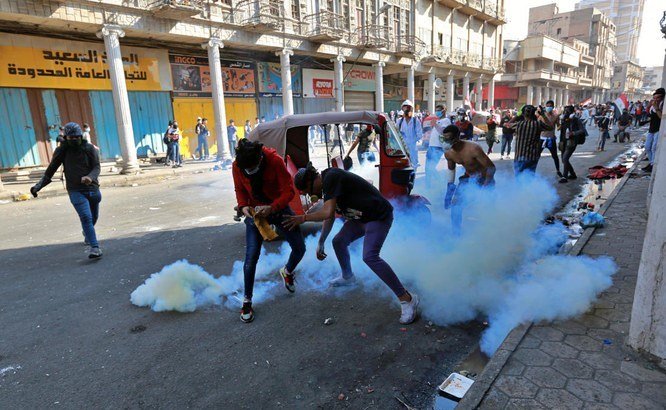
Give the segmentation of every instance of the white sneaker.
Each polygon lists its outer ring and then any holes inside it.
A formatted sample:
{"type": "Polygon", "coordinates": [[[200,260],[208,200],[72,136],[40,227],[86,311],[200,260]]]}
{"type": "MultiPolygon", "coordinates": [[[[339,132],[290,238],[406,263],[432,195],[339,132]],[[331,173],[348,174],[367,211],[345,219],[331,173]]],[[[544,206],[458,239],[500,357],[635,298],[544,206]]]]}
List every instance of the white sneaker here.
{"type": "Polygon", "coordinates": [[[329,285],[332,287],[341,287],[354,285],[356,281],[355,276],[351,276],[350,278],[344,278],[343,276],[339,276],[329,281],[329,285]]]}
{"type": "Polygon", "coordinates": [[[417,295],[413,294],[411,302],[401,301],[401,311],[400,324],[409,324],[413,322],[416,318],[418,313],[419,299],[417,295]]]}

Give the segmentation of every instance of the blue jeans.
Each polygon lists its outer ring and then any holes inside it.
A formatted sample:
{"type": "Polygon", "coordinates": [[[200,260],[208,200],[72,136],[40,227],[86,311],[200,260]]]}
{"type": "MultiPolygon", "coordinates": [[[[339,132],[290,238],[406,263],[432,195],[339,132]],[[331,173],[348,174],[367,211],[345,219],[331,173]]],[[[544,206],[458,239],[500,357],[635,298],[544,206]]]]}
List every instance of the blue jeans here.
{"type": "Polygon", "coordinates": [[[515,175],[519,175],[523,172],[529,172],[533,174],[535,173],[538,164],[538,160],[526,160],[522,158],[516,158],[514,161],[514,171],[515,175]]]}
{"type": "Polygon", "coordinates": [[[399,279],[388,263],[381,258],[380,253],[381,249],[390,230],[393,220],[392,216],[384,220],[365,223],[352,220],[347,220],[332,242],[336,255],[341,267],[343,278],[349,278],[353,276],[350,260],[350,256],[348,248],[351,243],[364,236],[363,249],[363,260],[366,264],[394,293],[398,297],[402,296],[407,292],[399,279]]]}
{"type": "Polygon", "coordinates": [[[236,144],[237,140],[236,140],[235,136],[233,136],[228,138],[230,155],[231,155],[232,158],[235,158],[235,154],[236,144]]]}
{"type": "Polygon", "coordinates": [[[179,143],[176,141],[177,142],[172,142],[170,143],[171,151],[171,155],[170,160],[175,164],[181,164],[180,153],[179,147],[179,143]]]}
{"type": "Polygon", "coordinates": [[[71,202],[79,216],[86,241],[90,244],[91,247],[98,247],[99,245],[94,227],[98,219],[99,211],[99,204],[102,198],[99,189],[96,189],[88,191],[69,191],[68,194],[71,202]]]}
{"type": "Polygon", "coordinates": [[[604,131],[600,131],[600,137],[599,137],[597,149],[602,150],[604,150],[605,146],[606,139],[610,138],[609,137],[609,131],[607,130],[602,130],[604,131]]]}
{"type": "Polygon", "coordinates": [[[649,163],[653,165],[656,156],[658,139],[659,135],[659,131],[653,133],[647,133],[645,145],[645,149],[648,157],[649,163]]]}
{"type": "Polygon", "coordinates": [[[437,173],[436,167],[444,154],[443,148],[430,146],[426,153],[425,176],[426,187],[431,188],[433,184],[436,179],[437,173]]]}
{"type": "Polygon", "coordinates": [[[505,148],[506,150],[507,155],[510,155],[511,150],[511,146],[513,138],[513,134],[509,134],[505,135],[503,134],[501,138],[501,156],[504,156],[505,148]]]}
{"type": "Polygon", "coordinates": [[[200,157],[201,158],[208,157],[209,155],[209,148],[206,136],[200,136],[202,135],[198,136],[198,145],[196,150],[195,153],[199,153],[200,157]]]}
{"type": "MultiPolygon", "coordinates": [[[[256,271],[256,266],[260,256],[263,239],[252,218],[245,218],[246,232],[246,252],[244,264],[244,276],[245,298],[252,300],[254,283],[256,271]]],[[[285,267],[292,274],[305,254],[306,249],[305,243],[299,226],[291,231],[283,228],[282,223],[285,215],[294,215],[293,211],[288,207],[287,208],[268,217],[268,223],[274,225],[277,231],[289,244],[291,248],[291,252],[285,267]]]]}

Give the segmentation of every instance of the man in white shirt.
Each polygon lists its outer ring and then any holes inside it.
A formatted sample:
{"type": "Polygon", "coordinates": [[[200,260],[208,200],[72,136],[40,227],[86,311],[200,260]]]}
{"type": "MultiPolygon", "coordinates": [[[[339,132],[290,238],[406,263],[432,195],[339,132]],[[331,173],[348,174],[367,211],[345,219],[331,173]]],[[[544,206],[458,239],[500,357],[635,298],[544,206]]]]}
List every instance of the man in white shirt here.
{"type": "Polygon", "coordinates": [[[419,164],[417,144],[423,137],[423,132],[420,120],[415,116],[413,103],[409,100],[405,100],[402,105],[403,116],[398,121],[396,124],[402,135],[408,150],[410,159],[415,170],[418,168],[419,164]]]}
{"type": "Polygon", "coordinates": [[[429,140],[429,146],[426,155],[425,174],[426,186],[431,189],[437,180],[437,171],[436,169],[444,153],[441,140],[442,130],[451,124],[450,119],[446,117],[446,111],[443,105],[436,105],[435,112],[435,116],[437,119],[430,131],[429,140]]]}

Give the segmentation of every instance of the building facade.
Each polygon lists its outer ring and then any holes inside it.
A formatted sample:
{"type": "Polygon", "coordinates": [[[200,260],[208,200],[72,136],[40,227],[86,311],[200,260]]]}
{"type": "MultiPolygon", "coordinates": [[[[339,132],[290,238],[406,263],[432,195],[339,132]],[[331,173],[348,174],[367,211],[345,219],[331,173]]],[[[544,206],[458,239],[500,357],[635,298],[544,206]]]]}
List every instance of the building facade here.
{"type": "Polygon", "coordinates": [[[611,19],[616,27],[617,44],[615,51],[618,61],[627,61],[638,62],[637,53],[639,39],[641,30],[645,0],[582,0],[574,7],[578,10],[589,8],[596,8],[611,19]]]}
{"type": "Polygon", "coordinates": [[[635,100],[643,97],[642,86],[643,88],[643,77],[644,73],[643,68],[636,63],[630,61],[626,61],[617,64],[614,69],[614,74],[612,78],[612,89],[610,95],[610,99],[613,100],[621,94],[625,94],[629,101],[635,101],[635,100]]]}
{"type": "Polygon", "coordinates": [[[267,121],[285,114],[357,109],[396,110],[407,97],[431,112],[438,101],[451,108],[468,98],[480,105],[484,93],[493,105],[494,77],[501,68],[502,26],[505,22],[503,0],[225,0],[156,0],[44,1],[0,0],[0,43],[7,66],[0,73],[0,115],[8,119],[20,118],[32,135],[5,135],[16,149],[2,151],[0,169],[44,165],[50,158],[58,126],[69,121],[88,122],[92,128],[92,137],[106,159],[120,159],[127,173],[137,168],[137,157],[164,151],[161,139],[169,119],[178,119],[184,134],[184,151],[193,150],[196,140],[194,129],[196,117],[207,117],[213,135],[210,142],[220,159],[230,159],[226,125],[233,118],[241,136],[244,121],[264,117],[267,121]]]}
{"type": "Polygon", "coordinates": [[[498,88],[503,91],[506,89],[513,98],[502,102],[502,106],[509,107],[525,104],[540,105],[552,100],[557,107],[580,102],[586,92],[592,88],[592,81],[591,75],[594,65],[594,59],[578,50],[586,51],[588,47],[584,43],[577,41],[576,46],[547,36],[535,35],[520,41],[505,41],[504,46],[505,53],[504,58],[505,69],[498,79],[498,88]]]}
{"type": "Polygon", "coordinates": [[[585,8],[568,12],[560,13],[556,3],[532,8],[529,12],[528,35],[545,35],[573,44],[575,39],[589,44],[590,54],[594,59],[594,65],[592,69],[592,88],[586,97],[590,97],[594,103],[601,103],[608,99],[611,86],[611,79],[613,75],[616,59],[614,50],[616,46],[615,25],[609,18],[596,8],[585,8]]]}
{"type": "Polygon", "coordinates": [[[643,89],[648,92],[652,92],[658,88],[663,87],[663,77],[662,79],[663,71],[664,66],[659,66],[655,67],[645,67],[643,77],[643,89]]]}

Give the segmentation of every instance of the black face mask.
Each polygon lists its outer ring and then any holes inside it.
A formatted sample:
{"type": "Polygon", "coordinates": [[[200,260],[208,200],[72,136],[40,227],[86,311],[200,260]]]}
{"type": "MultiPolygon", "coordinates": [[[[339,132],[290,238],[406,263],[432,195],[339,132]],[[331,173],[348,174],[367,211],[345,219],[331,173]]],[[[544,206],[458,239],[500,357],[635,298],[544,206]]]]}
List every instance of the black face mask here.
{"type": "Polygon", "coordinates": [[[82,138],[77,138],[72,140],[68,139],[66,141],[67,147],[70,148],[77,149],[81,147],[82,143],[82,138]]]}

